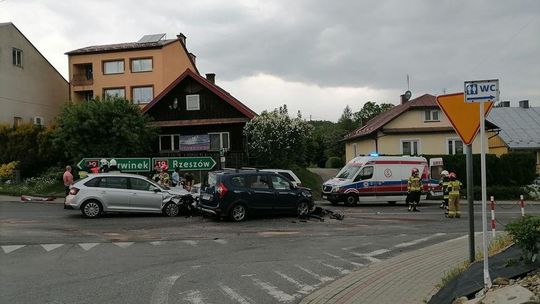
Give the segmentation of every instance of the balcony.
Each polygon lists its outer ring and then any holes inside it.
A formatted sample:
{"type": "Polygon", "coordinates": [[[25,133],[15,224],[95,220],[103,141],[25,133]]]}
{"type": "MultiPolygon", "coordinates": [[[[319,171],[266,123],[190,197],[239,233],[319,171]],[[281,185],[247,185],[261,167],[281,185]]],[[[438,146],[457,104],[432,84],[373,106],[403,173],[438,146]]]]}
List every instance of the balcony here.
{"type": "Polygon", "coordinates": [[[91,73],[86,73],[84,74],[77,74],[73,75],[71,82],[73,86],[82,86],[93,85],[93,77],[91,73]]]}

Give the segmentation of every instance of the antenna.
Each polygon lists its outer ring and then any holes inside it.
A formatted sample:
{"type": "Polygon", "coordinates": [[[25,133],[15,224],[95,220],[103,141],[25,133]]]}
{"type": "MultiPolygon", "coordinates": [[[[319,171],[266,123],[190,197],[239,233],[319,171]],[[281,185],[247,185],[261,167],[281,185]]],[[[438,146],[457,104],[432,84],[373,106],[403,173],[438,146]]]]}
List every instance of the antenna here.
{"type": "Polygon", "coordinates": [[[407,91],[410,91],[410,79],[409,74],[406,74],[407,87],[407,91]]]}

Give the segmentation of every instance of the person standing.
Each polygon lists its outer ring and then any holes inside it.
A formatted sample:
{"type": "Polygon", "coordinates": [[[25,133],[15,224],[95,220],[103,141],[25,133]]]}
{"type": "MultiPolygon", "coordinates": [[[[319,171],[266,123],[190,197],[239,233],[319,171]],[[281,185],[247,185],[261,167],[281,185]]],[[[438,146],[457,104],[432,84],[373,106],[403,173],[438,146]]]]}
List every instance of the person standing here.
{"type": "Polygon", "coordinates": [[[108,162],[106,159],[101,159],[100,162],[100,170],[98,170],[102,173],[108,172],[109,163],[108,162]]]}
{"type": "Polygon", "coordinates": [[[67,165],[69,166],[66,166],[65,171],[63,175],[63,181],[65,189],[65,196],[67,197],[68,193],[69,195],[71,185],[73,185],[73,176],[71,172],[72,170],[71,166],[67,165]]]}
{"type": "Polygon", "coordinates": [[[174,168],[174,170],[172,174],[172,186],[175,187],[179,185],[180,183],[180,179],[179,170],[178,168],[174,168]]]}
{"type": "Polygon", "coordinates": [[[449,194],[448,190],[449,182],[449,176],[448,178],[449,173],[447,170],[443,170],[441,173],[442,178],[441,179],[439,183],[439,184],[442,188],[443,192],[443,201],[441,204],[440,208],[444,209],[446,217],[448,214],[448,204],[449,194]]]}
{"type": "Polygon", "coordinates": [[[456,174],[452,171],[449,175],[449,186],[448,184],[449,192],[449,205],[448,218],[460,218],[461,215],[460,210],[460,204],[459,200],[460,196],[460,191],[462,184],[457,178],[456,174]]]}
{"type": "Polygon", "coordinates": [[[408,184],[407,189],[408,190],[407,201],[409,203],[408,210],[409,212],[412,211],[418,212],[417,206],[418,206],[420,200],[421,192],[421,180],[419,176],[419,171],[417,168],[413,168],[412,171],[411,175],[408,180],[408,184]]]}

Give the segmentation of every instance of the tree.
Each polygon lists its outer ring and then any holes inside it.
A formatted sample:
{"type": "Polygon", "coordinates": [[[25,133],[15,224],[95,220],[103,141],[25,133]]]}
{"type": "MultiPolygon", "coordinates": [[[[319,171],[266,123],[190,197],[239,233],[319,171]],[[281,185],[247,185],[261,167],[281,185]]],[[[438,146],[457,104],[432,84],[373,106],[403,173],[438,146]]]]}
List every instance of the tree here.
{"type": "Polygon", "coordinates": [[[142,114],[139,107],[124,99],[118,98],[108,98],[103,100],[95,99],[79,103],[66,103],[57,119],[57,127],[53,135],[54,142],[57,146],[62,147],[65,155],[69,160],[76,162],[84,157],[119,157],[140,156],[150,152],[158,131],[149,125],[149,117],[142,114]]]}
{"type": "Polygon", "coordinates": [[[347,133],[354,130],[356,127],[356,125],[353,119],[353,113],[349,105],[347,105],[344,109],[342,114],[338,121],[339,126],[347,133]]]}
{"type": "Polygon", "coordinates": [[[244,133],[248,138],[248,148],[251,156],[255,161],[257,165],[262,165],[274,167],[287,167],[293,164],[300,165],[305,165],[306,161],[306,151],[311,137],[312,129],[310,125],[300,118],[291,118],[286,113],[286,106],[271,112],[262,111],[261,115],[248,122],[244,128],[244,133]]]}
{"type": "Polygon", "coordinates": [[[389,103],[383,103],[379,105],[371,101],[367,101],[364,105],[360,111],[356,112],[353,116],[355,124],[359,127],[364,125],[370,120],[382,113],[395,106],[389,103]]]}

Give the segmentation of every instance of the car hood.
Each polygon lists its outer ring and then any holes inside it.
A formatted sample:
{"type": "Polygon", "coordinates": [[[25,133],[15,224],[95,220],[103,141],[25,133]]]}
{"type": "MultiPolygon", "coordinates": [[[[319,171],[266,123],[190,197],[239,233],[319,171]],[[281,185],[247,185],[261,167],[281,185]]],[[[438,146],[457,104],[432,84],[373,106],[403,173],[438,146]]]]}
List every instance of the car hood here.
{"type": "Polygon", "coordinates": [[[323,185],[324,186],[340,186],[348,184],[349,184],[353,181],[351,179],[337,178],[333,178],[331,179],[326,181],[323,185]]]}
{"type": "Polygon", "coordinates": [[[165,192],[171,195],[176,196],[182,196],[192,194],[186,190],[182,188],[178,188],[176,189],[172,188],[168,190],[165,190],[165,192]]]}

